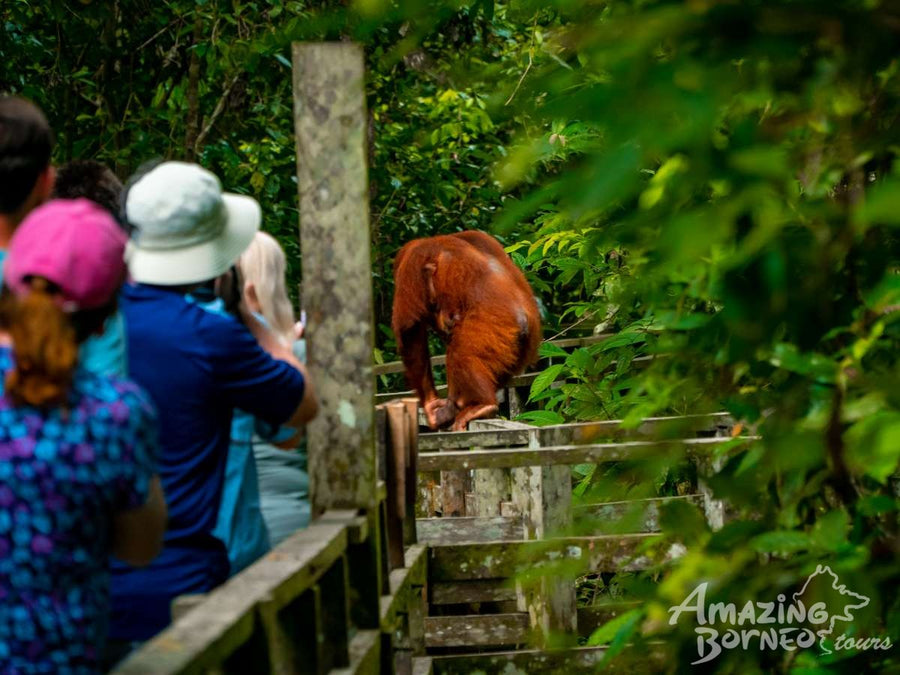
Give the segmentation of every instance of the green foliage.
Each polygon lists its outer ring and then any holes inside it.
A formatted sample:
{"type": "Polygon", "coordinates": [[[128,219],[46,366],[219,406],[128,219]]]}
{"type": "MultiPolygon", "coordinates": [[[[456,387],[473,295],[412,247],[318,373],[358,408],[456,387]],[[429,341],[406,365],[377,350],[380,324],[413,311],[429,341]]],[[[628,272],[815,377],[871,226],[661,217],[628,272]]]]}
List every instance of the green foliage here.
{"type": "MultiPolygon", "coordinates": [[[[366,43],[369,71],[371,209],[379,357],[394,357],[389,324],[392,255],[409,238],[466,228],[494,228],[545,304],[553,334],[573,323],[611,338],[568,353],[544,347],[550,365],[532,385],[530,423],[584,420],[728,410],[762,436],[761,442],[726,449],[710,485],[731,504],[733,521],[710,532],[690,509],[660,514],[664,541],[687,545],[687,554],[654,570],[652,583],[630,585],[630,598],[646,600],[640,612],[625,614],[592,637],[618,650],[645,649],[644,641],[665,639],[675,664],[696,660],[696,636],[683,626],[668,626],[666,608],[682,601],[700,581],[709,581],[714,601],[768,600],[792,590],[820,564],[829,564],[848,587],[873,599],[852,625],[857,634],[899,636],[896,472],[900,455],[900,321],[900,162],[900,70],[897,3],[892,0],[697,1],[627,0],[612,2],[425,2],[370,0],[332,9],[327,3],[121,0],[117,3],[51,1],[5,4],[0,11],[7,39],[0,41],[0,86],[33,97],[47,110],[60,137],[59,158],[93,156],[109,162],[123,175],[154,155],[195,157],[221,174],[227,187],[252,194],[264,203],[267,227],[290,249],[293,280],[299,280],[289,66],[289,41],[350,36],[366,43]]],[[[640,464],[576,468],[578,498],[611,499],[678,494],[687,477],[678,459],[662,455],[640,464]]],[[[891,653],[812,650],[797,652],[732,651],[714,663],[721,670],[877,670],[897,666],[891,653]]]]}

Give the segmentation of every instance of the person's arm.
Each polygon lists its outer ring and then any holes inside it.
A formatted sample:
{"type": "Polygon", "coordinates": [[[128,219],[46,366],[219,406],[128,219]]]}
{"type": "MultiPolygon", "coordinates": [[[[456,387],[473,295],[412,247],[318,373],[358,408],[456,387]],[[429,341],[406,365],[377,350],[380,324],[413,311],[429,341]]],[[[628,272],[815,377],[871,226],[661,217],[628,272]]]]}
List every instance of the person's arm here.
{"type": "MultiPolygon", "coordinates": [[[[303,376],[305,384],[302,399],[290,418],[285,422],[284,426],[295,428],[299,427],[314,418],[318,411],[318,405],[313,384],[309,377],[305,367],[295,356],[290,345],[286,343],[272,330],[256,318],[251,312],[244,310],[242,305],[242,319],[245,325],[264,351],[274,358],[289,364],[299,371],[303,376]]],[[[288,441],[278,443],[277,447],[289,448],[294,446],[289,444],[300,438],[300,430],[288,441]]]]}
{"type": "Polygon", "coordinates": [[[130,565],[138,567],[148,565],[161,551],[167,520],[167,509],[161,485],[158,476],[154,475],[150,480],[148,496],[145,505],[116,514],[114,522],[112,549],[115,556],[130,565]]]}

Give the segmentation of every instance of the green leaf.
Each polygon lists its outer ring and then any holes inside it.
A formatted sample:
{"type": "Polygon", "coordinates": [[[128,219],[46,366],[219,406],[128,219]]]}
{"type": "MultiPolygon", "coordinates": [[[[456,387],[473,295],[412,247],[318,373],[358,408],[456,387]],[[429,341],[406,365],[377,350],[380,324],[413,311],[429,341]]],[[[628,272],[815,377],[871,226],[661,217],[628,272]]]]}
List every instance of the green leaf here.
{"type": "Polygon", "coordinates": [[[829,551],[837,551],[847,543],[847,536],[850,526],[850,520],[848,514],[843,509],[836,509],[819,518],[813,527],[811,534],[811,539],[816,546],[829,551]]]}
{"type": "Polygon", "coordinates": [[[567,351],[553,343],[548,341],[542,343],[539,348],[539,355],[542,357],[561,357],[565,358],[569,355],[567,351]]]}
{"type": "Polygon", "coordinates": [[[536,377],[531,386],[530,395],[532,397],[543,391],[556,381],[557,377],[562,373],[565,368],[565,364],[556,364],[550,366],[536,377]]]}
{"type": "Polygon", "coordinates": [[[538,411],[530,411],[523,413],[516,417],[516,420],[533,424],[537,426],[545,426],[561,424],[565,423],[565,418],[558,413],[548,410],[540,410],[538,411]]]}
{"type": "Polygon", "coordinates": [[[789,530],[783,530],[781,531],[772,531],[756,536],[751,542],[751,547],[758,552],[763,553],[787,554],[807,549],[811,546],[811,540],[808,534],[804,532],[789,530]]]}
{"type": "Polygon", "coordinates": [[[886,483],[889,477],[897,471],[900,458],[900,411],[883,411],[857,422],[845,433],[845,454],[849,468],[857,475],[866,475],[882,483],[886,483]]]}
{"type": "Polygon", "coordinates": [[[637,628],[644,615],[643,609],[632,609],[614,618],[595,630],[588,639],[588,645],[603,645],[610,644],[611,648],[613,643],[620,642],[624,643],[634,632],[637,628]]]}
{"type": "Polygon", "coordinates": [[[896,226],[900,225],[900,178],[893,177],[873,187],[866,192],[865,197],[854,212],[854,221],[861,226],[869,226],[875,224],[882,224],[896,226]]]}
{"type": "Polygon", "coordinates": [[[796,345],[788,343],[780,343],[775,346],[772,356],[769,360],[772,365],[803,375],[808,376],[822,383],[833,383],[836,379],[837,365],[835,361],[820,354],[812,352],[801,352],[796,345]]]}

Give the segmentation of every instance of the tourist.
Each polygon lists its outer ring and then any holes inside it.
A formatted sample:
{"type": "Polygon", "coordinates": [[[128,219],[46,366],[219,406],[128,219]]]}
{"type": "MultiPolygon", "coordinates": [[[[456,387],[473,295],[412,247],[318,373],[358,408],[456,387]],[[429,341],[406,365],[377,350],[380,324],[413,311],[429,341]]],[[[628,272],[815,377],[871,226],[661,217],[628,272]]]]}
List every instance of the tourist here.
{"type": "MultiPolygon", "coordinates": [[[[63,165],[57,169],[53,197],[71,199],[82,197],[89,199],[103,208],[115,218],[119,218],[119,201],[123,188],[122,183],[111,170],[102,163],[92,160],[76,160],[63,165]]],[[[121,313],[117,308],[107,319],[101,331],[92,336],[81,345],[79,359],[82,366],[91,371],[99,374],[127,376],[127,360],[124,321],[121,313]]]]}
{"type": "Polygon", "coordinates": [[[29,101],[15,96],[0,96],[0,275],[6,250],[16,228],[29,212],[49,198],[54,182],[54,171],[50,161],[53,144],[52,131],[42,111],[29,101]]]}
{"type": "Polygon", "coordinates": [[[164,549],[152,565],[138,570],[115,560],[113,564],[113,620],[110,635],[123,642],[147,639],[170,623],[170,602],[179,595],[207,592],[228,578],[229,562],[224,544],[212,534],[218,516],[233,410],[238,407],[271,425],[298,429],[318,412],[312,384],[290,349],[250,313],[244,312],[240,321],[205,310],[184,296],[227,272],[251,242],[262,220],[259,206],[252,198],[223,192],[216,176],[194,164],[164,161],[130,182],[123,205],[127,221],[134,229],[127,257],[132,280],[121,292],[121,306],[125,318],[130,376],[146,388],[159,410],[160,428],[159,468],[170,514],[164,549]]]}
{"type": "Polygon", "coordinates": [[[99,672],[109,612],[109,553],[135,566],[148,564],[160,549],[167,515],[159,481],[155,475],[156,433],[155,415],[146,394],[130,381],[96,375],[77,367],[77,345],[98,329],[115,306],[118,289],[125,275],[123,255],[127,238],[108,214],[87,200],[54,200],[34,210],[25,218],[10,241],[0,302],[0,669],[4,672],[99,672]]]}
{"type": "MultiPolygon", "coordinates": [[[[306,441],[305,436],[300,445],[283,449],[257,435],[253,439],[252,446],[259,483],[259,499],[272,547],[294,532],[307,526],[310,520],[309,481],[307,472],[306,441]]],[[[243,296],[247,308],[271,326],[285,343],[291,345],[298,359],[305,360],[305,341],[300,337],[291,303],[286,290],[286,256],[278,242],[268,234],[260,232],[240,259],[240,268],[244,283],[243,296]]]]}

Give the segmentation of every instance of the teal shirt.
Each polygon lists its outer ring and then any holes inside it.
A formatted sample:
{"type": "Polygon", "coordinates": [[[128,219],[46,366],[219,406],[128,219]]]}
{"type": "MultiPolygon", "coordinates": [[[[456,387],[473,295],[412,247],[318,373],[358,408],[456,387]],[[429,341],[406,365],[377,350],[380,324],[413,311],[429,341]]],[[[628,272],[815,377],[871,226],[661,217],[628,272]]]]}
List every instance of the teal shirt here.
{"type": "Polygon", "coordinates": [[[119,310],[106,319],[102,334],[92,336],[81,345],[79,352],[79,359],[82,366],[88,371],[96,374],[123,377],[127,376],[127,364],[126,341],[124,319],[119,310]]]}

